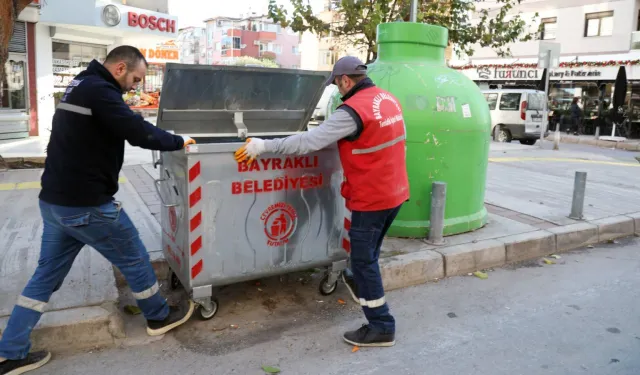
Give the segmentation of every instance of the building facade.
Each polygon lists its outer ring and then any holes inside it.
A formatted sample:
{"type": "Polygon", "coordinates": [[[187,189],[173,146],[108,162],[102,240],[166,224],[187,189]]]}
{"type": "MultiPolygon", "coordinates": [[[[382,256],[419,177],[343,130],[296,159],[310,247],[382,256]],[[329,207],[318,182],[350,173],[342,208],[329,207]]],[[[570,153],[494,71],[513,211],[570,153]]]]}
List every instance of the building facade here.
{"type": "MultiPolygon", "coordinates": [[[[518,87],[523,88],[542,88],[543,70],[538,68],[538,56],[540,41],[560,44],[560,67],[550,71],[550,91],[549,104],[554,116],[564,117],[574,97],[580,98],[587,133],[593,133],[596,126],[601,126],[606,113],[611,106],[614,82],[621,66],[625,66],[628,82],[626,107],[634,137],[640,136],[637,128],[640,120],[640,0],[529,0],[512,9],[512,13],[520,13],[523,19],[528,20],[539,14],[537,22],[530,25],[531,33],[541,29],[535,40],[510,45],[511,55],[507,58],[500,58],[493,49],[476,46],[473,56],[452,61],[451,65],[476,82],[482,88],[518,87]]],[[[499,5],[493,0],[479,4],[491,13],[497,11],[499,5]]],[[[561,125],[569,122],[559,118],[561,125]]]]}
{"type": "MultiPolygon", "coordinates": [[[[367,53],[366,49],[355,46],[337,38],[331,33],[322,36],[309,32],[305,32],[302,36],[301,50],[302,54],[302,69],[311,70],[330,71],[338,59],[344,56],[350,55],[359,57],[363,61],[367,61],[367,53]]],[[[332,0],[326,0],[324,4],[323,10],[316,16],[325,23],[334,25],[340,23],[340,18],[339,14],[336,10],[339,6],[340,1],[332,0]]]]}
{"type": "Polygon", "coordinates": [[[72,78],[86,68],[93,59],[103,62],[110,50],[122,44],[137,46],[150,63],[147,75],[139,90],[159,95],[163,78],[164,64],[169,61],[179,61],[177,46],[171,41],[178,36],[178,18],[165,13],[168,8],[168,0],[141,1],[131,0],[57,0],[44,3],[35,2],[21,13],[16,24],[9,59],[8,81],[9,95],[3,95],[3,103],[0,109],[0,139],[15,138],[38,135],[48,137],[56,106],[72,78]],[[28,117],[25,128],[24,115],[28,117]]]}
{"type": "Polygon", "coordinates": [[[300,49],[299,51],[300,35],[287,28],[283,28],[266,17],[252,13],[239,18],[223,17],[216,17],[205,20],[206,64],[230,64],[238,57],[247,56],[261,59],[265,58],[274,60],[281,68],[298,69],[301,64],[300,49]]]}
{"type": "Polygon", "coordinates": [[[207,64],[207,49],[205,29],[201,27],[188,27],[180,30],[176,43],[179,49],[180,57],[180,62],[186,64],[207,64]]]}

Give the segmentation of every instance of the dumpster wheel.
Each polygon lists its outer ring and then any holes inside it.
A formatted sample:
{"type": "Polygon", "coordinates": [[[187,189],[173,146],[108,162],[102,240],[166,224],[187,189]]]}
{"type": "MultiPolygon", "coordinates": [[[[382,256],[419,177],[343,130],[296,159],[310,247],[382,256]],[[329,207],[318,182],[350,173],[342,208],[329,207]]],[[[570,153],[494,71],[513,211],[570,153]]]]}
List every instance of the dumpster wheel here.
{"type": "Polygon", "coordinates": [[[334,283],[330,283],[330,279],[329,281],[330,275],[326,274],[322,279],[320,282],[319,288],[319,292],[323,295],[327,296],[333,294],[337,288],[338,283],[337,279],[334,283]]]}
{"type": "Polygon", "coordinates": [[[218,310],[219,303],[217,299],[216,298],[212,298],[210,303],[209,304],[210,306],[205,307],[204,305],[200,304],[198,307],[197,315],[198,313],[198,318],[205,321],[211,319],[217,314],[218,310]]]}
{"type": "Polygon", "coordinates": [[[170,277],[170,286],[171,290],[177,290],[181,285],[181,284],[177,276],[174,272],[171,272],[170,277]]]}

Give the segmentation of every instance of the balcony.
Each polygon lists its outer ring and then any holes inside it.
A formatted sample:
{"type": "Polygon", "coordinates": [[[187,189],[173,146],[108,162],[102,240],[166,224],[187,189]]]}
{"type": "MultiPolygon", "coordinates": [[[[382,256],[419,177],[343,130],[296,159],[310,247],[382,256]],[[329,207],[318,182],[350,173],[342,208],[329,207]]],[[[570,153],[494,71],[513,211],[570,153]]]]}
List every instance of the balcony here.
{"type": "Polygon", "coordinates": [[[258,38],[257,39],[264,42],[275,41],[277,37],[277,36],[276,32],[262,31],[261,30],[258,34],[258,38]]]}
{"type": "Polygon", "coordinates": [[[640,31],[636,31],[631,33],[631,50],[640,50],[640,31]]]}

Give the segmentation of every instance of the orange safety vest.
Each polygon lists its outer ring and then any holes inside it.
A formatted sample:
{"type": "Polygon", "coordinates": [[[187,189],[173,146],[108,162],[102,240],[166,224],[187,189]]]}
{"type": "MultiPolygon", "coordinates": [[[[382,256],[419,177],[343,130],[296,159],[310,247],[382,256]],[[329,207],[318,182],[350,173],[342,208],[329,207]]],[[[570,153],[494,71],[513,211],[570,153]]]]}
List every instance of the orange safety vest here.
{"type": "Polygon", "coordinates": [[[358,138],[352,141],[345,139],[338,142],[338,146],[345,179],[342,185],[341,193],[346,200],[347,209],[354,211],[377,211],[395,208],[409,199],[409,185],[406,167],[405,128],[401,107],[397,99],[389,93],[376,87],[370,87],[360,91],[345,101],[343,105],[350,106],[360,117],[364,126],[358,138]]]}

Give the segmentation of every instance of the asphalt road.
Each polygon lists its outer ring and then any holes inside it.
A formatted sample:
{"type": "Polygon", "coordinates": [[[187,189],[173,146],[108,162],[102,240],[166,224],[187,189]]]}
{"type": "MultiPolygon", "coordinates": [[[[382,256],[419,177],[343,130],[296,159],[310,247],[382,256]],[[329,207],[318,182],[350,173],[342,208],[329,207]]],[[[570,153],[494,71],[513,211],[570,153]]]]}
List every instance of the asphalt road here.
{"type": "Polygon", "coordinates": [[[398,322],[397,345],[391,348],[364,348],[352,354],[352,348],[340,341],[343,330],[359,327],[362,317],[341,286],[336,296],[322,297],[317,293],[315,275],[308,275],[285,282],[270,279],[259,285],[243,284],[222,295],[220,316],[208,322],[193,321],[160,341],[149,345],[70,355],[57,355],[51,363],[33,374],[54,374],[77,375],[93,374],[128,375],[133,374],[262,374],[261,365],[275,366],[285,374],[390,374],[567,375],[580,374],[607,375],[640,374],[640,250],[640,239],[635,238],[563,255],[554,266],[531,262],[490,272],[487,280],[470,277],[458,277],[389,293],[388,297],[398,322]],[[337,302],[338,297],[348,302],[345,306],[337,302]]]}

